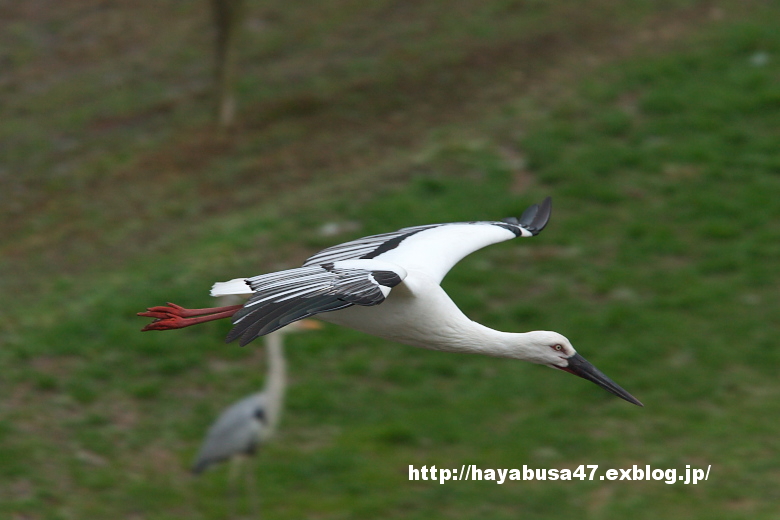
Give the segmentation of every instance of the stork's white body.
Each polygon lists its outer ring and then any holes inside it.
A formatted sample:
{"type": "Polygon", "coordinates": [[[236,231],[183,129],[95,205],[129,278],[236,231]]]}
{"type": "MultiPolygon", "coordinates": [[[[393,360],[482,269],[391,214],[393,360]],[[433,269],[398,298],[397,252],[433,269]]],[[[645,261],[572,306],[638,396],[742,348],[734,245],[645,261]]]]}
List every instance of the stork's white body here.
{"type": "Polygon", "coordinates": [[[317,316],[324,321],[348,327],[393,341],[413,346],[439,351],[484,354],[501,357],[509,357],[506,344],[519,339],[517,334],[496,331],[471,320],[461,311],[444,290],[425,273],[410,269],[404,281],[392,290],[385,301],[378,308],[354,306],[317,316]]]}

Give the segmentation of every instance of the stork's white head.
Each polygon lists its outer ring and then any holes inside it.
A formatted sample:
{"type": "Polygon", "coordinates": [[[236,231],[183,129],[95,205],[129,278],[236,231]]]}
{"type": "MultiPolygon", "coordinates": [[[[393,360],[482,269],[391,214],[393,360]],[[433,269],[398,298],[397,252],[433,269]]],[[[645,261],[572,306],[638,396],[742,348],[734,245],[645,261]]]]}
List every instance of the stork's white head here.
{"type": "Polygon", "coordinates": [[[520,357],[525,360],[533,363],[542,364],[568,372],[593,382],[613,394],[633,404],[643,406],[641,402],[615,383],[579,354],[576,351],[567,338],[558,333],[550,331],[536,331],[523,334],[523,348],[520,357]]]}
{"type": "Polygon", "coordinates": [[[526,361],[538,364],[542,364],[558,368],[564,368],[568,366],[568,358],[576,353],[576,351],[567,338],[559,333],[550,331],[535,331],[526,333],[520,335],[523,341],[522,349],[518,353],[518,357],[526,361]]]}

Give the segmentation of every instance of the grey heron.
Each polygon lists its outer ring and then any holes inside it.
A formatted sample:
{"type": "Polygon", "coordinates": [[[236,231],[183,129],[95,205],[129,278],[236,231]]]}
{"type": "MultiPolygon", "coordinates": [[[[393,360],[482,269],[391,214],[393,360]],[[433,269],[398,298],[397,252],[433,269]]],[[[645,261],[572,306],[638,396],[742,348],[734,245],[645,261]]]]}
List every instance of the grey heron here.
{"type": "Polygon", "coordinates": [[[277,428],[282,410],[286,385],[286,364],[283,348],[283,336],[289,332],[319,328],[319,324],[312,320],[299,321],[266,336],[267,374],[262,390],[252,394],[236,402],[223,411],[209,429],[192,468],[193,473],[199,474],[213,464],[230,459],[253,454],[259,446],[273,436],[277,428]]]}

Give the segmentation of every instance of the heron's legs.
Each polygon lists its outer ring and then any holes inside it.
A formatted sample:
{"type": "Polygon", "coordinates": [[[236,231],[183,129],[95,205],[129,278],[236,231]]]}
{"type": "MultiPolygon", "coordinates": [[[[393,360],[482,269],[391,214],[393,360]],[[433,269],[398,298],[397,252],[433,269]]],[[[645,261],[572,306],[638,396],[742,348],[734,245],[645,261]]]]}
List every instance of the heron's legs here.
{"type": "MultiPolygon", "coordinates": [[[[247,462],[250,458],[245,454],[237,454],[230,458],[230,464],[228,476],[228,489],[231,499],[231,513],[234,518],[238,511],[238,504],[239,486],[237,482],[240,473],[244,473],[245,485],[245,491],[248,496],[249,505],[251,506],[254,520],[259,520],[259,505],[257,497],[255,493],[256,489],[256,477],[251,467],[247,462]]],[[[247,504],[245,499],[244,504],[247,504]]]]}
{"type": "Polygon", "coordinates": [[[230,496],[231,506],[231,517],[236,517],[238,511],[237,507],[238,503],[238,487],[236,484],[236,478],[241,471],[243,466],[243,456],[237,455],[232,457],[231,456],[228,477],[228,492],[230,496]]]}
{"type": "Polygon", "coordinates": [[[195,309],[188,309],[169,302],[167,306],[157,306],[149,308],[144,312],[136,313],[140,316],[155,318],[155,321],[145,326],[141,331],[156,330],[166,330],[182,328],[201,323],[229,317],[243,307],[243,305],[237,305],[218,307],[195,309]]]}
{"type": "Polygon", "coordinates": [[[252,510],[253,517],[257,520],[260,518],[259,503],[257,493],[257,488],[256,477],[253,465],[249,464],[245,464],[246,484],[246,488],[252,510]]]}

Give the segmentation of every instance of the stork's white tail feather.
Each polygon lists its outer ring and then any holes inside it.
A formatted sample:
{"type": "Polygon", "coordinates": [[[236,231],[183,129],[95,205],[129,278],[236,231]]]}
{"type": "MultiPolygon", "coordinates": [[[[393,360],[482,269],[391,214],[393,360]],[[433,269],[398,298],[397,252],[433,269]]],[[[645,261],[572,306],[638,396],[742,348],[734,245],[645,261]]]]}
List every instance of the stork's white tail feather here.
{"type": "Polygon", "coordinates": [[[246,282],[246,278],[238,278],[223,282],[218,282],[213,285],[210,293],[212,297],[217,297],[229,295],[248,295],[252,294],[252,290],[246,282]]]}

